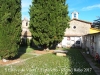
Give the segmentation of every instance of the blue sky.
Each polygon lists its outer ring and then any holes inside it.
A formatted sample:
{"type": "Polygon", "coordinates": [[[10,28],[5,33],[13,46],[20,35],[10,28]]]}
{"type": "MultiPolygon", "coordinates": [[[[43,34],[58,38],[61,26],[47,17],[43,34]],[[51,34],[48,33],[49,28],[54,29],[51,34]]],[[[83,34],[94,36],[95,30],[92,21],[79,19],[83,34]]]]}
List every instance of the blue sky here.
{"type": "MultiPolygon", "coordinates": [[[[98,16],[100,16],[100,0],[67,0],[66,4],[67,3],[68,4],[68,8],[70,19],[71,17],[71,13],[74,11],[78,11],[79,13],[79,19],[92,22],[97,19],[98,19],[98,16]]],[[[25,16],[26,17],[29,19],[29,13],[28,15],[29,9],[29,5],[31,5],[32,0],[22,0],[22,20],[25,16]]]]}

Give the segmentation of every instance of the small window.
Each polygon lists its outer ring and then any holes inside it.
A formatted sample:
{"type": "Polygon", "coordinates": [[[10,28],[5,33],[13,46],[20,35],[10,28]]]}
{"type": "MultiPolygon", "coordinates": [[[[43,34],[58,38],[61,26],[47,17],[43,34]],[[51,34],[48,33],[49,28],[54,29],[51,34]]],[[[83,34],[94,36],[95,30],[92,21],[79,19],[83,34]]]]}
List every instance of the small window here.
{"type": "Polygon", "coordinates": [[[70,37],[67,37],[67,40],[70,40],[70,37]]]}
{"type": "Polygon", "coordinates": [[[73,26],[73,29],[76,29],[76,26],[73,26]]]}
{"type": "Polygon", "coordinates": [[[26,22],[26,26],[28,26],[28,22],[26,22]]]}
{"type": "Polygon", "coordinates": [[[92,36],[92,42],[94,42],[94,36],[92,36]]]}
{"type": "Polygon", "coordinates": [[[76,44],[80,44],[80,41],[76,41],[76,44]]]}
{"type": "Polygon", "coordinates": [[[76,13],[74,13],[74,18],[76,18],[76,13]]]}

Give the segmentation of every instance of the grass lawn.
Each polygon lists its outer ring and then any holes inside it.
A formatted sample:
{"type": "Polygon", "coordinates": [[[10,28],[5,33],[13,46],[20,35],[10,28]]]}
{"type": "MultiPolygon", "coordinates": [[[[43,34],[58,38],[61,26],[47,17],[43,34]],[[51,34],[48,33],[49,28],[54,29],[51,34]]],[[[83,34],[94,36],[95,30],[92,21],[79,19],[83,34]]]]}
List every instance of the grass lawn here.
{"type": "Polygon", "coordinates": [[[96,75],[95,73],[88,63],[81,54],[79,50],[80,49],[68,49],[67,48],[68,52],[66,57],[60,57],[50,53],[38,56],[28,60],[24,62],[22,62],[18,64],[7,66],[0,66],[0,75],[96,75]]]}
{"type": "Polygon", "coordinates": [[[20,47],[18,54],[16,57],[16,58],[25,59],[32,57],[36,56],[32,54],[34,50],[35,49],[33,49],[29,47],[20,47]]]}

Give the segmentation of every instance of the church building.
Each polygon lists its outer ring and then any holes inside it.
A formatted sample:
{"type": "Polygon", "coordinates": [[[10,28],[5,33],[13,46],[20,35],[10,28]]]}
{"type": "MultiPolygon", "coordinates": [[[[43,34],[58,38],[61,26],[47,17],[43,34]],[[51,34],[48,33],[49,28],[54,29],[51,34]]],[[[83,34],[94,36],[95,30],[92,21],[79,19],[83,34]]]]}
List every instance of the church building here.
{"type": "MultiPolygon", "coordinates": [[[[89,29],[90,31],[91,25],[92,23],[87,21],[81,20],[78,18],[79,14],[77,11],[75,11],[71,13],[71,19],[69,25],[70,23],[70,28],[66,28],[65,32],[63,33],[65,34],[61,43],[57,45],[59,46],[59,45],[63,47],[82,47],[83,45],[82,46],[83,42],[82,36],[89,34],[89,29]]],[[[24,41],[27,41],[27,39],[31,40],[32,39],[32,35],[29,29],[29,22],[27,18],[23,18],[25,19],[22,21],[22,28],[21,26],[22,30],[21,37],[24,41]]]]}
{"type": "Polygon", "coordinates": [[[32,39],[32,35],[29,29],[29,20],[26,18],[25,17],[23,21],[22,19],[22,24],[21,28],[22,30],[21,35],[22,43],[25,42],[23,43],[27,43],[27,39],[30,40],[32,39]]]}
{"type": "Polygon", "coordinates": [[[64,32],[65,34],[63,39],[61,43],[62,47],[82,47],[83,39],[82,41],[82,36],[83,36],[89,33],[90,27],[91,29],[91,24],[93,23],[85,21],[84,20],[80,20],[78,17],[79,13],[76,11],[75,11],[71,13],[72,17],[72,19],[70,21],[70,28],[66,28],[66,31],[64,32]]]}

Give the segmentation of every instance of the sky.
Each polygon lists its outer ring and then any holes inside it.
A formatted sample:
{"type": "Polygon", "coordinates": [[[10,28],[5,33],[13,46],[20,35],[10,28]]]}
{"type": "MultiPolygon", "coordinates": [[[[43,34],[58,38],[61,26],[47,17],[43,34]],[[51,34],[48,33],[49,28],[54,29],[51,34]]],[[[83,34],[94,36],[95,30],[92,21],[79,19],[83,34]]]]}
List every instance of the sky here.
{"type": "MultiPolygon", "coordinates": [[[[79,14],[79,15],[78,19],[87,21],[92,22],[97,19],[100,18],[100,0],[66,0],[66,4],[68,4],[68,8],[69,14],[68,14],[70,17],[71,19],[71,14],[73,11],[77,11],[79,14]]],[[[22,0],[22,10],[21,11],[22,15],[22,19],[27,18],[29,19],[30,17],[29,16],[29,12],[28,14],[29,10],[30,6],[29,8],[30,4],[31,6],[32,0],[22,0]]]]}

